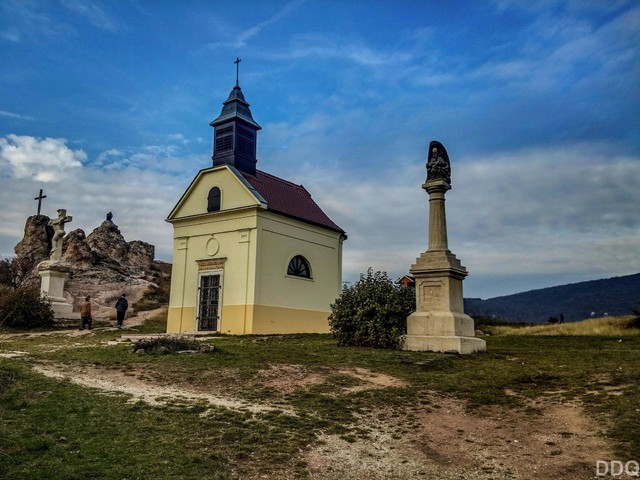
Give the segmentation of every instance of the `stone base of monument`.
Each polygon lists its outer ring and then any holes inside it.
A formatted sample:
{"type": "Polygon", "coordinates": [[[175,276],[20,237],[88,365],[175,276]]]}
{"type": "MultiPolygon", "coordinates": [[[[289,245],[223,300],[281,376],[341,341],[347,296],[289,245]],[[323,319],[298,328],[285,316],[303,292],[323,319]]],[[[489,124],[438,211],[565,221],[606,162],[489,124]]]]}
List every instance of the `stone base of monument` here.
{"type": "Polygon", "coordinates": [[[54,317],[56,320],[60,319],[79,320],[80,316],[78,312],[73,312],[73,306],[67,302],[64,296],[64,287],[66,279],[69,278],[70,268],[63,264],[57,262],[45,261],[38,264],[38,272],[41,277],[41,294],[49,299],[54,313],[54,317]]]}
{"type": "Polygon", "coordinates": [[[407,334],[404,339],[403,349],[414,351],[428,351],[467,354],[486,350],[486,341],[475,337],[474,322],[472,318],[463,313],[451,312],[415,312],[407,318],[407,334]]]}
{"type": "Polygon", "coordinates": [[[415,312],[407,318],[407,334],[404,338],[403,349],[413,351],[429,351],[447,353],[469,354],[486,350],[486,342],[474,336],[474,322],[472,318],[464,314],[449,312],[415,312]]]}
{"type": "Polygon", "coordinates": [[[416,311],[407,318],[407,334],[404,339],[404,349],[415,351],[453,352],[463,354],[467,354],[486,350],[486,341],[475,337],[474,320],[464,313],[463,302],[462,283],[468,272],[455,255],[448,250],[437,250],[422,253],[410,270],[415,279],[416,297],[416,311]]]}

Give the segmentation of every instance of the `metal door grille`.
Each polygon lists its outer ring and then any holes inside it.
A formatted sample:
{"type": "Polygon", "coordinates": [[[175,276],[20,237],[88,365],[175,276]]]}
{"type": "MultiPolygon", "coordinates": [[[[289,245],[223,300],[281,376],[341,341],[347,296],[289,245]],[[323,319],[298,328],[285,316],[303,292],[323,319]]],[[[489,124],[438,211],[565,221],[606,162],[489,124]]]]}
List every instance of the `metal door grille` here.
{"type": "Polygon", "coordinates": [[[220,281],[221,277],[218,273],[217,275],[205,275],[201,276],[200,285],[200,291],[199,312],[197,320],[198,324],[198,330],[204,330],[217,331],[218,329],[220,298],[220,292],[221,288],[220,281]]]}

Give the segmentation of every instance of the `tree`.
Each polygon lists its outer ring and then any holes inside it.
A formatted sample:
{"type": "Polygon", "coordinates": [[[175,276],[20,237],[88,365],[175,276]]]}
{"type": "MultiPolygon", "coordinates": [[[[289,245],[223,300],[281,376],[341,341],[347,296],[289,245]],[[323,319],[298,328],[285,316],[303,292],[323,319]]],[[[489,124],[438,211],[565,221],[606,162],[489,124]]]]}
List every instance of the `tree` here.
{"type": "Polygon", "coordinates": [[[37,327],[48,327],[53,324],[54,314],[50,302],[41,296],[39,288],[29,285],[31,266],[25,258],[2,258],[0,262],[0,327],[27,329],[37,327]]]}
{"type": "Polygon", "coordinates": [[[23,257],[15,257],[11,258],[4,258],[0,259],[0,285],[4,285],[16,288],[22,286],[30,280],[32,271],[32,265],[29,260],[23,257]]]}
{"type": "Polygon", "coordinates": [[[341,346],[366,346],[380,348],[400,348],[402,341],[402,337],[406,332],[406,318],[415,308],[415,293],[413,289],[404,287],[393,282],[385,272],[374,272],[370,267],[365,275],[361,273],[359,281],[352,285],[345,285],[340,296],[332,306],[329,321],[332,334],[341,346]]]}

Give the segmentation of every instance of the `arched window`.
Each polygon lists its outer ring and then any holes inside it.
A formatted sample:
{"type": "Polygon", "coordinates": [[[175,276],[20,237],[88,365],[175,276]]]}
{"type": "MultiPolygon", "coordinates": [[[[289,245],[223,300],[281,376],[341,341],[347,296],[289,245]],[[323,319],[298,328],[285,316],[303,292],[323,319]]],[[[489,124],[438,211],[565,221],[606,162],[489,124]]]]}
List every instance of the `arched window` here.
{"type": "Polygon", "coordinates": [[[209,191],[208,198],[208,203],[207,212],[212,212],[221,210],[221,191],[219,187],[214,187],[209,191]]]}
{"type": "Polygon", "coordinates": [[[311,277],[311,272],[310,267],[308,262],[303,256],[298,255],[293,257],[289,263],[287,271],[287,275],[300,277],[310,279],[311,277]]]}

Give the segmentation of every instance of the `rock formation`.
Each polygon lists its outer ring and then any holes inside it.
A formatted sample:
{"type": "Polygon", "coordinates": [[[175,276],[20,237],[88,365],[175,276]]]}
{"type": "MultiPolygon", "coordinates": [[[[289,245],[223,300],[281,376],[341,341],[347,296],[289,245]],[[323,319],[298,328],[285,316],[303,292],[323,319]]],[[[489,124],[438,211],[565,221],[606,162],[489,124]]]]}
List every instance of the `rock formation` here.
{"type": "Polygon", "coordinates": [[[50,218],[45,215],[35,215],[28,217],[25,226],[23,239],[16,245],[14,250],[18,258],[24,259],[32,269],[42,261],[48,259],[52,245],[53,229],[49,224],[50,218]]]}
{"type": "MultiPolygon", "coordinates": [[[[65,235],[63,241],[61,263],[70,269],[70,276],[64,288],[64,295],[67,301],[77,307],[81,299],[90,293],[94,306],[94,316],[108,316],[113,312],[112,304],[122,292],[126,292],[132,304],[141,296],[142,292],[157,281],[159,274],[154,263],[155,246],[139,240],[127,242],[116,224],[110,219],[104,221],[87,236],[82,229],[76,229],[65,235]]],[[[37,265],[49,258],[52,245],[53,229],[49,225],[50,217],[43,215],[35,215],[27,219],[24,238],[16,245],[15,252],[19,260],[26,263],[31,272],[29,279],[35,286],[39,281],[37,265]]]]}
{"type": "MultiPolygon", "coordinates": [[[[122,235],[118,227],[110,220],[106,220],[86,237],[82,229],[73,230],[64,237],[62,251],[62,261],[70,267],[77,274],[83,271],[110,269],[124,275],[141,276],[153,263],[155,250],[154,246],[145,242],[138,240],[127,242],[122,235]]],[[[27,219],[24,238],[16,245],[15,250],[17,257],[26,260],[33,269],[41,262],[49,258],[53,229],[48,225],[49,217],[42,215],[34,215],[27,219]]]]}
{"type": "Polygon", "coordinates": [[[79,269],[86,269],[90,268],[97,263],[98,257],[92,250],[87,241],[84,231],[81,229],[72,230],[64,239],[63,248],[62,262],[74,266],[79,269]]]}
{"type": "Polygon", "coordinates": [[[87,237],[86,241],[90,248],[102,257],[113,259],[121,263],[127,263],[129,246],[117,226],[110,220],[104,220],[100,226],[95,229],[87,237]]]}

